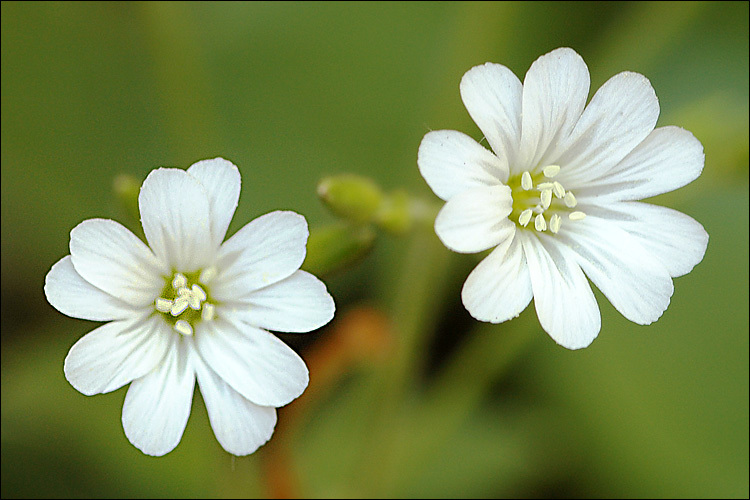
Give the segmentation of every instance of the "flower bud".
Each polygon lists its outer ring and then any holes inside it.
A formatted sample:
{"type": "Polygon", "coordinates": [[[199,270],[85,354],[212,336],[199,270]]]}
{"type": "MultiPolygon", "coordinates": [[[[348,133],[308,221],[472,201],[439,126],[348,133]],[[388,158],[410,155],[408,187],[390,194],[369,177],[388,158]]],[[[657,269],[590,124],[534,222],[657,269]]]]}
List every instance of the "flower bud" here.
{"type": "Polygon", "coordinates": [[[318,276],[335,271],[350,265],[366,255],[372,247],[375,239],[375,231],[369,226],[354,226],[347,224],[339,223],[324,227],[312,229],[307,244],[307,254],[302,269],[318,276]]]}
{"type": "Polygon", "coordinates": [[[412,224],[412,216],[410,208],[410,199],[407,191],[399,190],[391,193],[384,199],[376,216],[375,223],[384,230],[397,235],[406,233],[412,224]]]}
{"type": "Polygon", "coordinates": [[[318,185],[317,192],[323,202],[331,211],[340,216],[357,223],[371,222],[383,201],[383,194],[379,187],[370,179],[352,174],[343,174],[324,178],[318,185]]]}

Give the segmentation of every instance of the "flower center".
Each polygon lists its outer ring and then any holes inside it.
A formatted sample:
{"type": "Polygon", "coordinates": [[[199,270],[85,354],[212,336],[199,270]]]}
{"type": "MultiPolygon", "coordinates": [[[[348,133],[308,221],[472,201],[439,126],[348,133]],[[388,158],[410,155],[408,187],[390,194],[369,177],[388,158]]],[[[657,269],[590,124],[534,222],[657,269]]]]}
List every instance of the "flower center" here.
{"type": "Polygon", "coordinates": [[[553,233],[558,233],[560,229],[565,215],[571,221],[582,220],[586,215],[583,211],[573,211],[577,204],[577,200],[571,191],[567,191],[561,183],[552,179],[560,172],[560,165],[548,165],[533,175],[528,171],[524,171],[521,176],[510,179],[508,184],[512,191],[513,204],[510,219],[517,222],[520,226],[525,227],[530,223],[533,217],[534,222],[533,226],[536,231],[542,232],[549,229],[553,233]]]}
{"type": "Polygon", "coordinates": [[[194,331],[192,326],[201,320],[210,321],[215,317],[215,305],[209,301],[208,289],[206,285],[215,274],[215,270],[211,268],[193,273],[175,273],[171,280],[167,282],[161,294],[155,301],[155,308],[157,312],[161,313],[177,332],[183,335],[192,335],[194,331]]]}

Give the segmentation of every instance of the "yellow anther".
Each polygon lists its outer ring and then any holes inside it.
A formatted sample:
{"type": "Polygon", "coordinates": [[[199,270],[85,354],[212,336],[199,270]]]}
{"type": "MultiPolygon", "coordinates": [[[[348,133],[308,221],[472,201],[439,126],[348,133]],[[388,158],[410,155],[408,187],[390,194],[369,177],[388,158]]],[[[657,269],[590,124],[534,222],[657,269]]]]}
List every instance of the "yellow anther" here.
{"type": "Polygon", "coordinates": [[[574,221],[583,219],[587,216],[584,212],[578,211],[576,211],[569,214],[569,219],[574,221]]]}
{"type": "Polygon", "coordinates": [[[215,312],[215,306],[212,304],[208,303],[204,303],[203,306],[201,313],[201,318],[206,321],[209,321],[213,319],[215,312]]]}
{"type": "Polygon", "coordinates": [[[550,206],[552,199],[552,193],[553,193],[552,189],[545,189],[541,191],[540,199],[541,197],[541,205],[544,210],[546,210],[550,206]]]}
{"type": "Polygon", "coordinates": [[[543,168],[543,172],[544,176],[548,178],[552,178],[557,175],[560,171],[560,169],[561,169],[559,165],[549,165],[543,168]]]}
{"type": "Polygon", "coordinates": [[[562,199],[565,197],[566,193],[561,183],[554,181],[553,184],[552,189],[556,197],[562,199]]]}
{"type": "Polygon", "coordinates": [[[183,296],[176,298],[171,308],[170,313],[174,316],[178,316],[188,308],[189,302],[187,298],[183,296]]]}
{"type": "Polygon", "coordinates": [[[545,220],[543,215],[541,214],[540,214],[536,216],[535,221],[535,228],[536,230],[541,232],[546,230],[547,228],[546,220],[545,220]]]}
{"type": "Polygon", "coordinates": [[[176,273],[172,281],[172,287],[177,290],[179,289],[187,286],[188,282],[187,278],[182,274],[180,273],[176,273]]]}
{"type": "Polygon", "coordinates": [[[577,206],[577,201],[572,192],[566,190],[561,181],[553,180],[561,171],[561,166],[552,164],[541,168],[535,166],[536,177],[532,177],[531,171],[525,171],[521,174],[520,187],[523,191],[538,191],[538,199],[534,199],[534,193],[522,194],[519,190],[514,193],[514,204],[513,211],[516,215],[519,227],[527,227],[533,218],[535,230],[542,232],[548,229],[552,234],[556,234],[561,230],[563,219],[566,213],[569,219],[574,221],[585,218],[585,213],[578,211],[572,212],[568,210],[577,206]]]}
{"type": "Polygon", "coordinates": [[[550,231],[555,234],[557,234],[560,229],[561,225],[562,219],[558,214],[553,214],[550,220],[549,227],[550,231]]]}
{"type": "Polygon", "coordinates": [[[565,205],[569,208],[573,208],[577,205],[577,201],[575,197],[572,192],[568,191],[565,195],[564,197],[564,201],[565,205]]]}
{"type": "Polygon", "coordinates": [[[193,329],[189,322],[183,320],[179,320],[174,324],[174,329],[182,335],[189,336],[193,334],[193,329]]]}
{"type": "Polygon", "coordinates": [[[533,182],[530,174],[528,171],[524,171],[521,177],[521,185],[522,189],[527,191],[532,189],[533,187],[533,182]]]}
{"type": "Polygon", "coordinates": [[[193,283],[192,288],[192,292],[193,296],[197,298],[198,300],[202,302],[202,301],[206,300],[207,296],[205,292],[199,285],[193,283]]]}
{"type": "Polygon", "coordinates": [[[525,227],[526,226],[527,226],[530,221],[532,217],[533,213],[532,209],[528,208],[530,209],[525,209],[520,215],[518,220],[521,225],[525,227]]]}
{"type": "Polygon", "coordinates": [[[158,297],[155,302],[155,308],[159,311],[165,313],[170,312],[173,305],[173,301],[164,298],[158,297]]]}
{"type": "Polygon", "coordinates": [[[199,282],[206,284],[212,280],[216,276],[217,272],[216,267],[210,267],[205,269],[200,273],[199,278],[199,282]]]}

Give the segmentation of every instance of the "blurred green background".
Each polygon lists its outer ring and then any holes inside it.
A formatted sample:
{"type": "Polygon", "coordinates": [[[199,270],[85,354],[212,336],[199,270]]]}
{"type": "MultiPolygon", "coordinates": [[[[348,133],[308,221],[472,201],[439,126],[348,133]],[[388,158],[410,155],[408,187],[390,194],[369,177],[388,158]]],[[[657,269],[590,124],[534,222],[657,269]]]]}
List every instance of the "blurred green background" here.
{"type": "Polygon", "coordinates": [[[312,3],[60,3],[2,2],[2,497],[214,496],[641,497],[746,497],[748,493],[748,2],[312,3]],[[589,65],[593,91],[615,73],[628,69],[648,76],[662,105],[659,125],[678,125],[693,132],[704,145],[707,160],[702,176],[687,187],[654,200],[700,220],[711,237],[706,256],[690,275],[676,279],[671,305],[659,322],[645,328],[624,320],[599,293],[603,329],[590,348],[574,352],[559,347],[540,329],[532,306],[515,321],[496,326],[473,322],[460,303],[460,287],[479,256],[453,255],[430,234],[379,235],[373,252],[358,265],[324,278],[337,303],[337,319],[314,334],[281,336],[310,363],[312,386],[296,403],[279,410],[279,426],[271,442],[249,457],[232,458],[216,443],[199,395],[180,446],[163,458],[146,457],[127,442],[119,422],[125,390],[88,398],[75,391],[62,376],[63,359],[72,344],[97,324],[64,317],[45,302],[42,282],[52,264],[68,253],[69,231],[82,220],[97,217],[124,219],[111,190],[114,176],[124,172],[142,180],[155,166],[185,166],[220,155],[240,166],[244,188],[229,234],[259,215],[279,208],[299,211],[315,229],[335,221],[315,196],[316,182],[325,175],[350,172],[372,177],[386,189],[406,188],[417,197],[438,202],[419,175],[415,158],[420,140],[430,129],[455,129],[480,137],[457,92],[461,76],[473,66],[489,61],[505,64],[521,78],[535,58],[561,45],[575,48],[589,65]]]}

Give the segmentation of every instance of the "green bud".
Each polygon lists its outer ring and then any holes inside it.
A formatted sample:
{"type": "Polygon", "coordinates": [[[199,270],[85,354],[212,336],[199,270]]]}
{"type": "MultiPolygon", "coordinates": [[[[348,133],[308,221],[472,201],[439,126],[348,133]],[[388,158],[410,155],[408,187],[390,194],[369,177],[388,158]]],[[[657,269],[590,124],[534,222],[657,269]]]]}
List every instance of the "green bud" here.
{"type": "Polygon", "coordinates": [[[303,269],[317,276],[328,274],[352,264],[366,255],[373,246],[376,233],[370,226],[355,226],[339,223],[311,230],[307,245],[307,251],[306,258],[302,266],[303,269]]]}
{"type": "Polygon", "coordinates": [[[383,201],[383,194],[380,189],[371,179],[353,174],[344,174],[325,178],[318,184],[317,192],[323,202],[331,211],[340,216],[357,223],[364,223],[372,221],[383,201]]]}
{"type": "Polygon", "coordinates": [[[403,190],[397,190],[385,197],[376,215],[375,222],[381,228],[393,234],[400,235],[405,233],[411,228],[413,220],[411,212],[411,201],[408,193],[403,190]]]}

